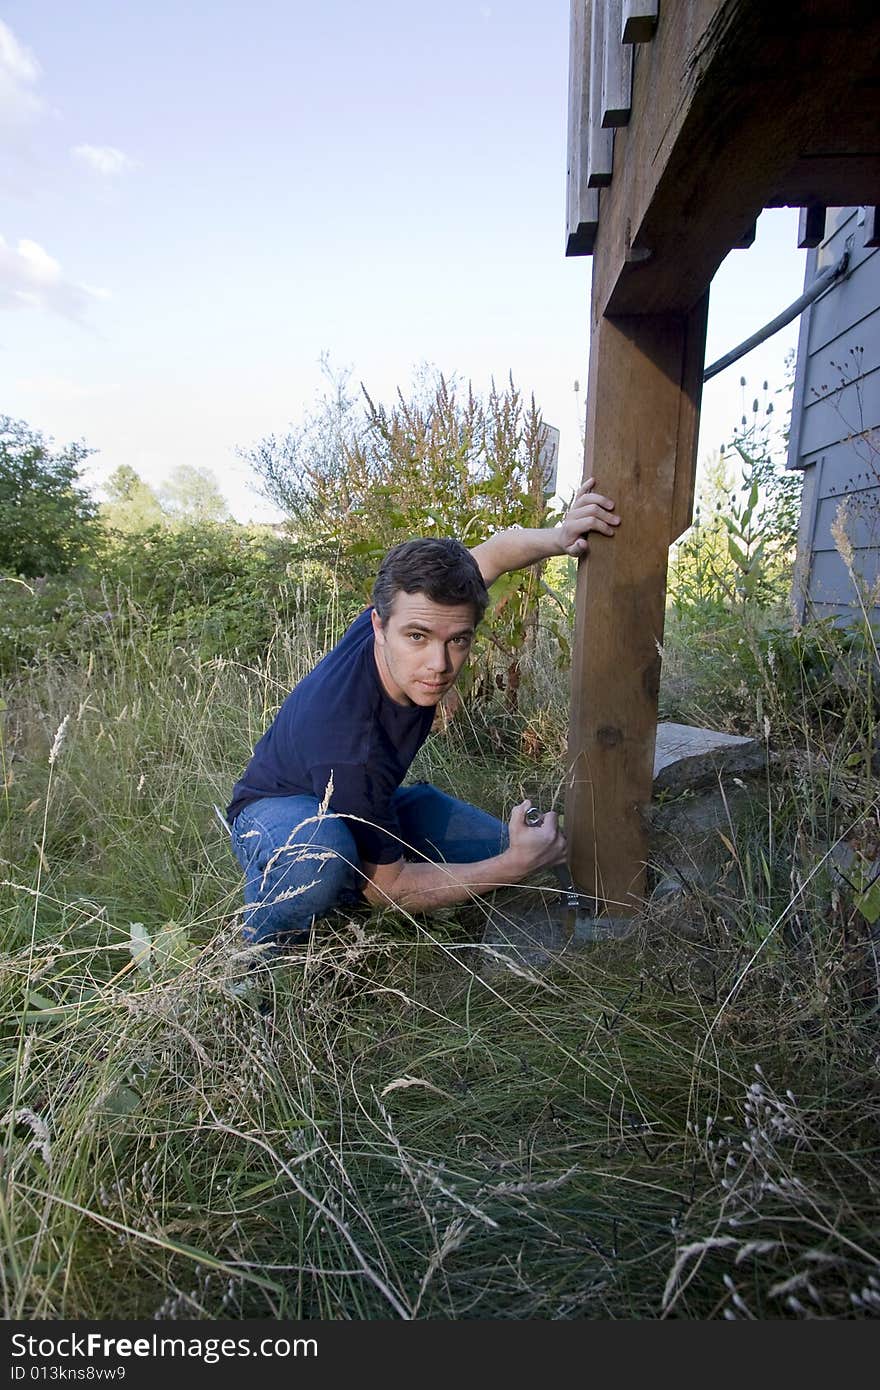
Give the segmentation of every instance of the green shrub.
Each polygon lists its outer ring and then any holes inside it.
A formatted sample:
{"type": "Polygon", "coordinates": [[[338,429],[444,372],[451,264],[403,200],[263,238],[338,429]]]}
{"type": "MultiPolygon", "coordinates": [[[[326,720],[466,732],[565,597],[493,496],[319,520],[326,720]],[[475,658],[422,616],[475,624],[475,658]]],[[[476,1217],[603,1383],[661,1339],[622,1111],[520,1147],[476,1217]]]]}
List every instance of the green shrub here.
{"type": "MultiPolygon", "coordinates": [[[[373,402],[364,389],[365,409],[358,411],[344,376],[331,377],[332,390],[300,427],[283,438],[268,437],[243,454],[262,479],[267,495],[287,514],[300,557],[333,567],[344,601],[352,608],[367,603],[380,559],[391,546],[414,537],[454,536],[473,547],[501,529],[553,525],[541,464],[544,426],[534,398],[527,404],[511,380],[503,392],[493,386],[485,401],[440,374],[424,380],[407,400],[401,392],[391,408],[373,402]]],[[[538,621],[541,565],[503,576],[492,588],[491,600],[464,687],[485,691],[504,685],[510,706],[516,705],[522,651],[533,641],[538,621]]],[[[567,625],[550,610],[547,618],[555,632],[560,661],[568,659],[567,625]]]]}
{"type": "Polygon", "coordinates": [[[24,663],[49,654],[67,655],[92,649],[99,653],[107,643],[123,639],[133,630],[187,646],[204,658],[235,653],[246,660],[260,656],[306,593],[314,615],[335,631],[349,614],[339,614],[335,577],[329,569],[299,556],[294,545],[265,528],[250,528],[230,523],[205,523],[178,527],[153,527],[140,534],[113,533],[100,558],[90,569],[80,569],[67,576],[4,585],[0,629],[0,670],[9,674],[24,663]]]}
{"type": "Polygon", "coordinates": [[[82,569],[77,569],[66,575],[35,579],[31,583],[0,581],[0,673],[8,676],[36,658],[50,654],[65,656],[85,650],[102,642],[116,617],[95,576],[82,569]]]}
{"type": "Polygon", "coordinates": [[[66,574],[99,542],[100,534],[96,519],[97,505],[86,490],[79,486],[81,465],[92,451],[82,443],[73,443],[60,450],[52,450],[50,442],[24,422],[0,415],[0,573],[27,577],[66,574]]]}
{"type": "Polygon", "coordinates": [[[748,606],[751,611],[770,610],[788,602],[797,544],[802,475],[788,470],[780,449],[788,439],[784,430],[781,441],[771,433],[772,401],[765,406],[762,418],[760,401],[753,400],[751,422],[744,413],[729,448],[708,462],[692,526],[673,548],[670,556],[668,597],[678,619],[693,624],[716,621],[722,613],[748,606]],[[732,467],[739,476],[735,482],[732,467]]]}

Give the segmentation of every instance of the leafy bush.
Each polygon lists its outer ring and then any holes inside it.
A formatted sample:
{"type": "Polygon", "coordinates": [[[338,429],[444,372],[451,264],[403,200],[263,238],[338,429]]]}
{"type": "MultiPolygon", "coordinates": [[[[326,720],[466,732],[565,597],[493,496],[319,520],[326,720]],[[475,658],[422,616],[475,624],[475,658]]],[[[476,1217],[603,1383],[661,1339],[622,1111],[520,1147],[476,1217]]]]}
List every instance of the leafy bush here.
{"type": "Polygon", "coordinates": [[[45,654],[70,655],[91,648],[97,650],[136,629],[190,647],[204,658],[236,652],[247,660],[259,655],[274,638],[279,624],[289,611],[293,596],[307,590],[316,616],[332,626],[337,624],[336,599],[332,576],[297,558],[295,547],[268,529],[209,523],[173,528],[155,526],[140,534],[115,535],[92,570],[78,570],[68,576],[4,585],[4,601],[0,623],[0,671],[10,672],[20,665],[45,654]]]}
{"type": "Polygon", "coordinates": [[[0,584],[0,673],[9,675],[39,656],[50,654],[67,656],[89,648],[105,636],[114,616],[100,585],[88,571],[79,569],[65,575],[34,579],[32,583],[7,579],[0,584]]]}
{"type": "MultiPolygon", "coordinates": [[[[343,597],[353,607],[367,602],[378,563],[390,546],[413,537],[454,536],[472,547],[501,529],[552,525],[540,456],[545,436],[542,418],[533,398],[528,406],[511,380],[503,393],[493,386],[485,402],[440,374],[424,381],[407,401],[401,392],[391,408],[374,403],[364,388],[365,408],[358,411],[344,375],[331,376],[332,390],[300,427],[281,439],[269,437],[243,454],[262,479],[267,496],[287,513],[299,556],[332,566],[343,597]]],[[[540,566],[504,576],[495,584],[469,680],[484,692],[502,682],[515,704],[521,650],[531,642],[537,625],[540,566]]],[[[568,655],[567,627],[551,613],[562,661],[568,655]]]]}
{"type": "Polygon", "coordinates": [[[178,642],[189,644],[204,658],[236,652],[247,659],[262,654],[291,609],[291,598],[307,589],[316,619],[333,622],[336,600],[333,576],[303,559],[294,544],[268,529],[227,523],[204,523],[172,528],[152,528],[139,536],[121,537],[113,547],[105,567],[105,578],[129,595],[132,602],[149,615],[152,630],[178,642]]]}
{"type": "Polygon", "coordinates": [[[96,522],[97,504],[79,484],[81,465],[92,451],[82,443],[73,443],[55,452],[39,431],[32,430],[26,423],[0,415],[0,571],[27,578],[68,573],[98,543],[100,532],[96,522]]]}
{"type": "Polygon", "coordinates": [[[669,598],[679,620],[701,624],[711,615],[749,605],[753,611],[768,610],[788,601],[797,546],[802,474],[789,472],[778,452],[780,441],[771,434],[772,401],[763,410],[757,397],[753,402],[751,423],[744,414],[730,446],[707,470],[706,481],[695,511],[695,523],[672,551],[669,574],[669,598]],[[737,484],[731,480],[731,465],[740,473],[737,484]]]}

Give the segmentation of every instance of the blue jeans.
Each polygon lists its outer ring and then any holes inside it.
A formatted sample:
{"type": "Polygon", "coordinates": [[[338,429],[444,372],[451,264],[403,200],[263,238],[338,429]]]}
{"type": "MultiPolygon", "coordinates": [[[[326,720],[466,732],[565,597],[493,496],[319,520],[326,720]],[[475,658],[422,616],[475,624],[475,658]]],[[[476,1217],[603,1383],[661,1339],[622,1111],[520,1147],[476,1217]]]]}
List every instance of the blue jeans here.
{"type": "MultiPolygon", "coordinates": [[[[363,902],[361,891],[364,879],[354,838],[344,818],[331,813],[320,815],[318,799],[312,796],[267,797],[248,804],[238,814],[232,826],[231,846],[245,874],[245,939],[251,944],[293,945],[308,938],[313,920],[336,908],[363,902]]],[[[497,855],[508,846],[508,826],[489,814],[449,796],[425,782],[398,789],[392,801],[402,830],[401,855],[412,861],[471,863],[497,855]]]]}

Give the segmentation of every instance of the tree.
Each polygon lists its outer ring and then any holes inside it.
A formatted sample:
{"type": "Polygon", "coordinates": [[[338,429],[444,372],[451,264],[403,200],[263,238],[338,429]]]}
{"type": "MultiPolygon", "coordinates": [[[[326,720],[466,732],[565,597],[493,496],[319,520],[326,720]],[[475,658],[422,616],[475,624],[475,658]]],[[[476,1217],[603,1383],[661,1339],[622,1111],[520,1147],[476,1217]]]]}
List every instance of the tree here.
{"type": "Polygon", "coordinates": [[[81,464],[94,451],[81,442],[53,451],[52,442],[23,422],[0,415],[0,570],[27,578],[67,573],[98,541],[97,504],[86,489],[79,486],[81,464]]]}
{"type": "Polygon", "coordinates": [[[153,489],[128,465],[120,465],[104,484],[108,499],[100,508],[101,519],[110,527],[124,533],[136,533],[144,531],[155,525],[161,525],[166,519],[159,498],[153,489]]]}
{"type": "Polygon", "coordinates": [[[163,509],[173,519],[191,522],[219,522],[229,518],[228,506],[214,476],[211,471],[184,464],[176,467],[160,489],[160,498],[163,509]]]}

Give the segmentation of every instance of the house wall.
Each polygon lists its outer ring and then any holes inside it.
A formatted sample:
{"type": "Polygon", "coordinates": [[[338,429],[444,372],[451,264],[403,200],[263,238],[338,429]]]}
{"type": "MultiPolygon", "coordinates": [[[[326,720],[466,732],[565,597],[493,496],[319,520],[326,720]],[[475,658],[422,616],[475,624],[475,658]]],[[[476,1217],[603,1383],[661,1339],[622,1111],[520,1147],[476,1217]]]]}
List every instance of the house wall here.
{"type": "Polygon", "coordinates": [[[788,466],[805,471],[794,601],[800,616],[828,617],[843,623],[862,614],[858,591],[865,595],[873,624],[880,626],[880,335],[880,248],[865,246],[870,224],[869,209],[829,209],[824,242],[808,253],[805,286],[849,249],[850,259],[846,276],[806,310],[801,321],[793,402],[788,466]],[[846,564],[847,538],[851,547],[849,554],[858,589],[846,564]]]}

